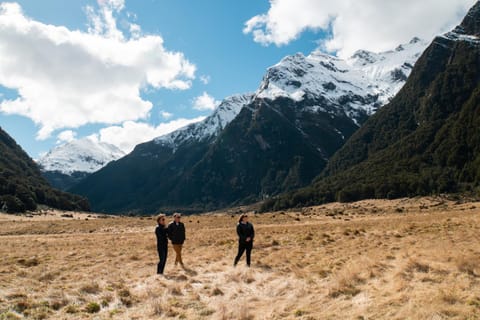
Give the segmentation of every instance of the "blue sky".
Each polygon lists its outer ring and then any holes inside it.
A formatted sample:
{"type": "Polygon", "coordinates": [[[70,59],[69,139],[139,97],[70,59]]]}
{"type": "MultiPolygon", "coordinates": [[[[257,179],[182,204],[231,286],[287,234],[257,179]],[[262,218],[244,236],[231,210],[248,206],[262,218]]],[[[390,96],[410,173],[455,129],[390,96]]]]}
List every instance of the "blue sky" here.
{"type": "Polygon", "coordinates": [[[377,0],[368,0],[352,5],[350,1],[308,0],[248,0],[236,1],[214,0],[193,1],[189,0],[17,0],[15,5],[0,3],[0,42],[6,42],[0,49],[0,101],[0,124],[34,159],[61,142],[93,135],[99,140],[115,144],[128,152],[135,144],[210,114],[213,105],[227,96],[256,90],[267,67],[276,63],[284,56],[298,52],[307,54],[317,47],[346,56],[361,48],[376,51],[389,49],[418,35],[427,39],[447,30],[457,23],[475,0],[406,0],[401,4],[405,10],[399,18],[399,5],[377,0]],[[196,99],[203,95],[209,103],[196,99]]]}
{"type": "MultiPolygon", "coordinates": [[[[197,67],[196,77],[189,90],[149,89],[142,92],[142,96],[154,104],[149,118],[144,120],[153,125],[179,118],[193,118],[207,115],[212,112],[208,110],[200,111],[192,108],[192,101],[204,92],[219,100],[229,95],[254,91],[258,86],[267,67],[278,62],[283,56],[297,52],[308,53],[316,47],[319,33],[308,33],[287,46],[263,46],[251,40],[251,36],[242,33],[244,23],[253,16],[267,10],[269,5],[268,1],[251,0],[240,1],[209,0],[205,1],[169,0],[125,1],[125,9],[137,16],[129,18],[140,25],[145,34],[158,34],[163,38],[166,49],[183,53],[187,59],[197,67]],[[161,116],[162,111],[173,115],[167,120],[161,116]],[[206,77],[210,80],[206,85],[199,78],[206,77]]],[[[43,23],[66,27],[73,30],[87,30],[87,21],[85,10],[86,5],[97,6],[96,1],[78,0],[47,0],[43,1],[33,0],[18,1],[26,16],[43,23]]],[[[26,116],[0,114],[0,124],[33,158],[55,146],[58,139],[56,134],[63,130],[58,130],[49,138],[45,140],[35,139],[39,127],[26,116]]],[[[77,138],[95,133],[107,124],[88,124],[73,129],[77,134],[77,138]]],[[[16,97],[16,92],[2,87],[0,91],[5,97],[16,97]]]]}

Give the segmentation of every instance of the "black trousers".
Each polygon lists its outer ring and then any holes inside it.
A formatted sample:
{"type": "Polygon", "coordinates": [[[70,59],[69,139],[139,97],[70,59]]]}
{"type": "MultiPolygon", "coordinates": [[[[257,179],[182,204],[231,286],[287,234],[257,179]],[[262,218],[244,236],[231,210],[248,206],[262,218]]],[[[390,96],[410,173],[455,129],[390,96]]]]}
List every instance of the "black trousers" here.
{"type": "Polygon", "coordinates": [[[251,242],[239,242],[238,251],[237,255],[235,258],[234,264],[236,265],[238,263],[242,256],[245,251],[246,251],[246,261],[248,266],[250,266],[251,262],[251,253],[253,246],[253,241],[249,241],[251,242]]]}
{"type": "Polygon", "coordinates": [[[164,245],[166,246],[158,247],[157,248],[159,257],[159,261],[157,267],[157,274],[163,274],[166,263],[168,252],[168,245],[164,245]]]}

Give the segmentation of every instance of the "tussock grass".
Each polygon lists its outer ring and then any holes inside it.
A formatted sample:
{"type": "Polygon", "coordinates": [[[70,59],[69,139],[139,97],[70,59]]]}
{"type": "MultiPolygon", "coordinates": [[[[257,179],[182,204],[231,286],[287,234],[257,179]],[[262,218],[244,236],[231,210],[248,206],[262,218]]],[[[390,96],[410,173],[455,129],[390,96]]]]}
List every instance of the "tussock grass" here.
{"type": "Polygon", "coordinates": [[[364,201],[352,204],[336,204],[251,216],[257,232],[252,259],[252,268],[246,268],[244,258],[234,269],[233,260],[236,253],[235,215],[220,212],[185,218],[188,239],[184,248],[185,269],[174,265],[174,254],[171,248],[164,277],[155,275],[157,259],[152,219],[85,216],[74,212],[72,218],[43,215],[30,218],[0,215],[0,319],[236,319],[478,319],[480,303],[480,251],[478,244],[480,229],[480,203],[455,203],[435,198],[412,199],[364,201]]]}

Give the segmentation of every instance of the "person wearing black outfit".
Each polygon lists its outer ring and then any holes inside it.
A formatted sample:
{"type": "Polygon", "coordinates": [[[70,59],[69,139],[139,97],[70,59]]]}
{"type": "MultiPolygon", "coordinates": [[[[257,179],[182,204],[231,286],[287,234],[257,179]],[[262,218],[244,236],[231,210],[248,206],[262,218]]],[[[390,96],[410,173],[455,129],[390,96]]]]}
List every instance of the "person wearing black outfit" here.
{"type": "Polygon", "coordinates": [[[236,230],[239,238],[238,253],[234,261],[234,265],[235,267],[246,250],[246,262],[248,267],[250,267],[251,261],[251,253],[253,246],[253,242],[255,234],[253,225],[248,221],[248,215],[242,215],[239,220],[236,230]]]}
{"type": "Polygon", "coordinates": [[[157,274],[163,274],[166,263],[168,252],[168,241],[166,223],[166,218],[164,214],[160,214],[157,218],[157,226],[155,232],[157,240],[157,249],[159,257],[159,262],[157,266],[157,274]]]}
{"type": "Polygon", "coordinates": [[[185,233],[185,228],[184,224],[180,221],[181,219],[181,214],[176,212],[173,216],[175,221],[170,222],[168,226],[168,236],[170,239],[173,247],[176,253],[175,266],[179,263],[182,267],[184,266],[181,253],[182,251],[182,247],[186,238],[185,233]]]}

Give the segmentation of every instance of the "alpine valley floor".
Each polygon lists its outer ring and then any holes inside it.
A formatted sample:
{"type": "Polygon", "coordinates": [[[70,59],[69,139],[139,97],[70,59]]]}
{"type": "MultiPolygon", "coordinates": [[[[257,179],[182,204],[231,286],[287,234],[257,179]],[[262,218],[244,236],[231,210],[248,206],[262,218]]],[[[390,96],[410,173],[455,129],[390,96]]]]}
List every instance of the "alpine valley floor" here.
{"type": "Polygon", "coordinates": [[[110,217],[73,213],[70,218],[63,213],[50,211],[29,216],[0,215],[0,319],[298,319],[480,319],[480,202],[455,202],[441,197],[393,200],[371,200],[348,204],[332,204],[293,211],[251,215],[257,233],[253,255],[252,268],[246,269],[243,259],[235,269],[232,264],[236,249],[235,227],[238,216],[229,212],[183,217],[188,231],[184,257],[187,266],[186,270],[173,266],[174,254],[170,249],[165,276],[155,276],[157,258],[154,234],[155,223],[152,218],[110,217]]]}

